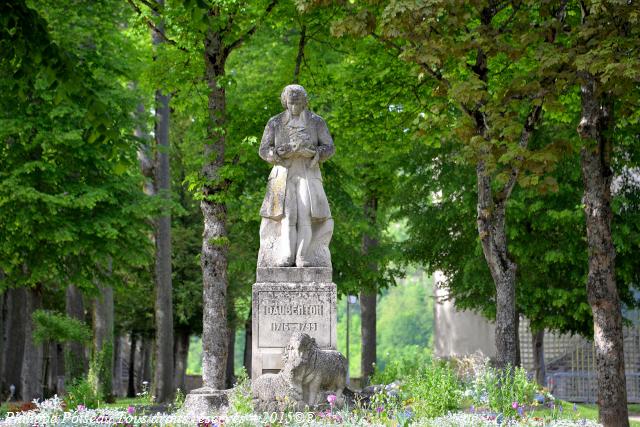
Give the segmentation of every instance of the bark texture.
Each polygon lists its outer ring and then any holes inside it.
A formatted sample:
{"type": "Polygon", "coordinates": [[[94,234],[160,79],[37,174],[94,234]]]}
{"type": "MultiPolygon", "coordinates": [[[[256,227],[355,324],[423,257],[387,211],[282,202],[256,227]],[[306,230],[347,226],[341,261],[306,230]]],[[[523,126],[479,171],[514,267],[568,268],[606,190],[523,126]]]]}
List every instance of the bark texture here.
{"type": "Polygon", "coordinates": [[[541,386],[546,387],[546,369],[544,355],[544,330],[531,330],[532,338],[533,360],[533,365],[534,377],[537,383],[541,386]]]}
{"type": "Polygon", "coordinates": [[[246,372],[250,375],[251,371],[252,349],[252,310],[251,307],[247,319],[245,322],[245,333],[244,348],[243,365],[246,372]]]}
{"type": "Polygon", "coordinates": [[[4,326],[5,342],[5,352],[2,354],[4,371],[2,373],[2,378],[8,392],[11,385],[14,385],[16,389],[13,399],[17,399],[21,392],[21,376],[25,337],[25,320],[24,309],[26,305],[26,294],[27,290],[24,288],[7,289],[5,305],[6,314],[4,326]]]}
{"type": "MultiPolygon", "coordinates": [[[[155,395],[158,402],[167,402],[172,400],[174,388],[173,365],[173,318],[172,295],[171,234],[171,217],[168,207],[156,221],[156,264],[155,269],[156,293],[155,297],[156,351],[156,360],[154,381],[155,395]]],[[[170,195],[169,141],[169,97],[157,90],[156,95],[156,127],[155,134],[157,147],[156,182],[157,194],[169,201],[170,195]]]]}
{"type": "MultiPolygon", "coordinates": [[[[69,384],[77,378],[83,377],[88,370],[88,362],[85,355],[85,348],[83,343],[77,342],[65,343],[65,376],[69,384]]],[[[74,285],[69,285],[66,290],[65,308],[67,316],[85,322],[85,315],[83,297],[82,293],[79,288],[74,285]]]]}
{"type": "Polygon", "coordinates": [[[614,126],[612,97],[602,92],[595,78],[589,74],[584,74],[581,89],[581,120],[577,130],[580,136],[585,140],[581,153],[581,163],[584,187],[583,201],[586,219],[589,260],[589,268],[587,282],[587,297],[592,310],[594,322],[594,340],[596,355],[596,367],[598,383],[598,401],[600,422],[606,427],[629,427],[628,415],[623,342],[623,328],[621,308],[615,277],[615,251],[611,234],[612,211],[611,206],[611,183],[613,174],[610,166],[613,142],[610,135],[614,126]]]}
{"type": "MultiPolygon", "coordinates": [[[[377,331],[376,327],[377,313],[376,309],[377,297],[377,283],[372,283],[369,290],[360,293],[361,320],[361,371],[362,379],[367,383],[374,372],[377,355],[377,331]]],[[[379,246],[379,241],[376,235],[377,225],[377,212],[378,204],[376,195],[370,194],[367,198],[364,207],[364,214],[370,229],[363,235],[363,256],[372,258],[371,253],[379,246]]],[[[375,278],[378,270],[377,262],[371,261],[368,266],[371,273],[371,277],[375,278]]]]}
{"type": "MultiPolygon", "coordinates": [[[[155,353],[154,394],[158,402],[165,403],[172,400],[174,391],[173,326],[172,284],[171,243],[171,217],[170,210],[167,206],[156,220],[155,241],[156,245],[155,286],[155,353]]],[[[155,131],[156,149],[155,184],[156,194],[170,201],[170,184],[171,178],[169,160],[169,121],[170,115],[169,96],[157,89],[155,96],[155,131]]],[[[166,40],[162,35],[164,28],[164,21],[159,17],[156,29],[152,33],[153,45],[157,46],[166,40]]],[[[164,0],[155,0],[160,9],[164,7],[164,0]]]]}
{"type": "Polygon", "coordinates": [[[92,386],[97,393],[105,399],[111,399],[113,395],[112,382],[112,378],[114,366],[114,359],[113,355],[114,345],[114,310],[113,289],[109,286],[98,286],[101,295],[93,301],[93,340],[92,357],[90,371],[93,382],[92,386]]]}
{"type": "Polygon", "coordinates": [[[184,392],[186,388],[186,375],[188,356],[190,341],[190,335],[188,330],[178,330],[175,338],[175,342],[174,346],[175,350],[174,355],[175,365],[174,374],[175,388],[184,392]]]}
{"type": "Polygon", "coordinates": [[[363,381],[368,384],[369,379],[373,374],[377,356],[376,347],[376,306],[377,294],[375,293],[360,293],[361,321],[361,338],[362,342],[361,351],[361,373],[363,381]]]}
{"type": "Polygon", "coordinates": [[[24,340],[24,351],[22,360],[21,379],[21,398],[25,401],[30,401],[43,398],[43,345],[35,343],[33,338],[34,326],[32,319],[32,314],[42,307],[42,293],[40,287],[26,289],[25,305],[22,309],[25,317],[24,340]]]}
{"type": "Polygon", "coordinates": [[[153,343],[151,339],[145,336],[140,343],[140,356],[139,373],[137,377],[138,383],[139,384],[138,388],[141,390],[149,390],[152,372],[151,371],[152,363],[153,343]]]}
{"type": "MultiPolygon", "coordinates": [[[[215,389],[223,389],[225,385],[225,378],[228,348],[227,305],[227,255],[228,251],[226,221],[226,207],[219,198],[224,190],[224,184],[220,176],[220,170],[224,164],[225,144],[225,137],[222,129],[225,123],[226,103],[224,85],[219,84],[219,79],[224,76],[227,54],[225,50],[221,34],[212,30],[207,33],[204,41],[205,59],[205,77],[209,88],[208,101],[209,122],[206,142],[204,148],[204,161],[203,174],[206,180],[201,207],[204,219],[204,225],[201,264],[203,276],[203,385],[215,389]]],[[[215,9],[212,14],[218,13],[215,9]]]]}
{"type": "Polygon", "coordinates": [[[136,364],[136,356],[137,338],[136,334],[132,332],[130,335],[130,349],[128,361],[128,374],[127,393],[127,397],[136,397],[136,385],[135,380],[136,372],[135,368],[136,364]]]}

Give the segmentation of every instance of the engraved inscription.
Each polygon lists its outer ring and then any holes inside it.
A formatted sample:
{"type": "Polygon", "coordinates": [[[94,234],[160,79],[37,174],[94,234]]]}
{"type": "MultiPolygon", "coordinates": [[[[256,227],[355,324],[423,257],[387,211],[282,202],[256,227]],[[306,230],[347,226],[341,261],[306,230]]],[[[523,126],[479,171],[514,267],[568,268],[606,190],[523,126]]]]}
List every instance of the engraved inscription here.
{"type": "Polygon", "coordinates": [[[297,322],[282,322],[278,323],[271,323],[271,331],[289,331],[293,332],[297,331],[302,332],[310,332],[318,330],[318,323],[316,322],[297,323],[297,322]]]}
{"type": "Polygon", "coordinates": [[[311,316],[316,315],[323,316],[323,305],[310,305],[312,306],[304,305],[272,305],[268,306],[264,306],[264,315],[296,315],[311,316]]]}
{"type": "Polygon", "coordinates": [[[258,339],[259,347],[285,347],[292,333],[297,332],[304,332],[315,338],[319,345],[326,348],[332,346],[331,330],[332,326],[331,313],[332,293],[325,291],[277,291],[259,292],[258,297],[258,339]]]}

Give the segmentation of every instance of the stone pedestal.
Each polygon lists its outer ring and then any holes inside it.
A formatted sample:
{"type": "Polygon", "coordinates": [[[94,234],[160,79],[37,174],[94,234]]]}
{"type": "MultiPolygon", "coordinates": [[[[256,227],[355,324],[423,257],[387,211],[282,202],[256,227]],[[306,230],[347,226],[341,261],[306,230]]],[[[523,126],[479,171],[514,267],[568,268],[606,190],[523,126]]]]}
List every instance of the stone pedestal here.
{"type": "Polygon", "coordinates": [[[251,378],[255,379],[265,373],[278,373],[282,367],[282,354],[293,332],[303,332],[315,339],[319,348],[335,350],[337,345],[336,303],[337,297],[336,285],[332,281],[332,268],[318,267],[259,267],[257,271],[257,278],[252,290],[252,367],[251,378]]]}
{"type": "Polygon", "coordinates": [[[229,395],[233,390],[217,390],[207,387],[203,387],[191,391],[186,397],[183,405],[178,412],[179,415],[194,418],[205,418],[214,416],[221,410],[229,405],[229,395]]]}

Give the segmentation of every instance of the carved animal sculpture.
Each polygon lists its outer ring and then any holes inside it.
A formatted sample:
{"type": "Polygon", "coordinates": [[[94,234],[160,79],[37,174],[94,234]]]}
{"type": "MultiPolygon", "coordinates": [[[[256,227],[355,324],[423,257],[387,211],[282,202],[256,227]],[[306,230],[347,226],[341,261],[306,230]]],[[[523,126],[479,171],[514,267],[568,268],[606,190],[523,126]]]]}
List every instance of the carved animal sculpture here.
{"type": "Polygon", "coordinates": [[[292,335],[283,355],[284,366],[281,372],[277,374],[265,374],[257,378],[253,384],[254,407],[259,410],[283,410],[287,404],[295,405],[298,409],[302,409],[306,406],[312,407],[321,402],[324,394],[331,393],[336,395],[336,401],[338,405],[342,405],[342,394],[346,381],[347,361],[339,352],[332,350],[323,350],[318,347],[314,339],[306,334],[297,332],[292,335]]]}

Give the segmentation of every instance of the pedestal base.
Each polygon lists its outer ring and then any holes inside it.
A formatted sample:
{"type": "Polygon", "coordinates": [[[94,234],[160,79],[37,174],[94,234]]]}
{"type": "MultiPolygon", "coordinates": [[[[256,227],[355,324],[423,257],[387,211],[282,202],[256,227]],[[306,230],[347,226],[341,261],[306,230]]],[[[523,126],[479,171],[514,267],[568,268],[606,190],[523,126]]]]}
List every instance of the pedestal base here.
{"type": "Polygon", "coordinates": [[[229,405],[229,395],[232,390],[217,390],[207,387],[203,387],[191,391],[186,397],[183,405],[179,412],[181,415],[195,418],[212,418],[229,405]]]}
{"type": "Polygon", "coordinates": [[[269,267],[257,269],[257,281],[253,286],[252,299],[252,361],[251,378],[255,380],[259,376],[265,373],[277,373],[283,366],[282,356],[291,336],[295,332],[303,332],[315,339],[319,348],[336,350],[337,343],[336,303],[337,297],[336,285],[331,282],[331,268],[315,267],[300,268],[294,267],[269,267]]]}

